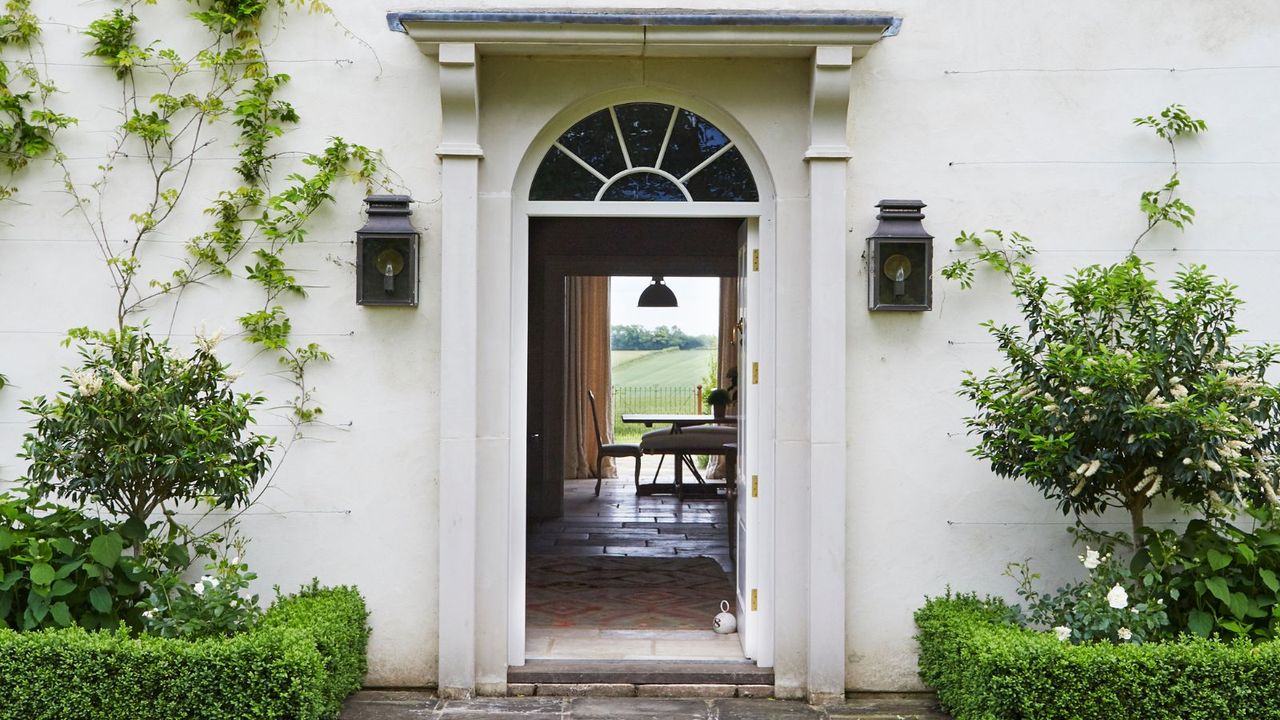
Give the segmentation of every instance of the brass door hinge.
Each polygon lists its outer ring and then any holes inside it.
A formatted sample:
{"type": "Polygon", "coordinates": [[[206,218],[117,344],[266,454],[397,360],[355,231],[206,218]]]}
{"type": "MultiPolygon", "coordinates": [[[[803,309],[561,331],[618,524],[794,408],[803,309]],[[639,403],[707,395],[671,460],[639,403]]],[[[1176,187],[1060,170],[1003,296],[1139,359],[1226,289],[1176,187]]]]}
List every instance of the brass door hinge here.
{"type": "Polygon", "coordinates": [[[758,249],[754,249],[752,252],[752,270],[758,272],[760,269],[760,258],[758,249]]]}
{"type": "Polygon", "coordinates": [[[758,611],[758,591],[756,588],[752,588],[750,601],[751,611],[758,611]]]}
{"type": "Polygon", "coordinates": [[[751,477],[751,497],[758,497],[759,481],[758,475],[753,474],[751,477]]]}
{"type": "Polygon", "coordinates": [[[759,384],[759,362],[752,362],[752,384],[759,384]]]}

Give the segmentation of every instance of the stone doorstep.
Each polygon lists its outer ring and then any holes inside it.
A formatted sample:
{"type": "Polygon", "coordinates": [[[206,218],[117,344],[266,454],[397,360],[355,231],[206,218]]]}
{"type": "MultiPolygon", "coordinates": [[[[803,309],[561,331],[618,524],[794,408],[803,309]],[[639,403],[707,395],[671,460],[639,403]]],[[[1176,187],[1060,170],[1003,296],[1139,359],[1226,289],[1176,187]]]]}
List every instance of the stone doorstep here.
{"type": "Polygon", "coordinates": [[[694,684],[643,684],[621,683],[508,683],[508,696],[514,697],[533,696],[564,697],[633,697],[689,699],[724,698],[770,698],[773,694],[773,685],[743,685],[710,683],[694,684]]]}

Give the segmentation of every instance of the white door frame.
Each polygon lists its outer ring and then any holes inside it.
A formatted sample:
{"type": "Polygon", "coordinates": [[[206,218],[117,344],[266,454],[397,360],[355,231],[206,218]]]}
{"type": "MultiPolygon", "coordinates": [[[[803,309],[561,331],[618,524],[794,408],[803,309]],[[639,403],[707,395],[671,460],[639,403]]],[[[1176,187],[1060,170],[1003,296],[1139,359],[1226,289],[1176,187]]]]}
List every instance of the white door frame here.
{"type": "MultiPolygon", "coordinates": [[[[439,686],[442,697],[505,692],[506,667],[523,654],[523,583],[512,578],[523,577],[526,383],[528,216],[544,210],[553,215],[573,214],[570,207],[535,208],[524,199],[545,136],[584,116],[587,105],[605,102],[600,96],[557,115],[527,154],[512,188],[525,194],[498,199],[480,197],[478,45],[450,29],[405,16],[403,26],[425,52],[439,56],[442,127],[437,154],[441,159],[441,407],[448,419],[441,429],[439,579],[439,686]],[[481,241],[491,246],[488,258],[509,258],[506,274],[479,263],[481,241]],[[481,222],[500,226],[495,237],[479,233],[481,222]],[[506,305],[501,318],[493,313],[494,297],[506,305]],[[487,213],[504,207],[501,223],[487,213]]],[[[808,206],[802,218],[789,215],[786,233],[776,232],[770,190],[754,214],[743,204],[693,203],[691,212],[760,218],[761,262],[773,276],[772,328],[778,339],[759,371],[775,400],[788,403],[771,433],[754,443],[774,456],[760,471],[761,499],[774,514],[773,535],[763,554],[778,558],[769,594],[759,600],[775,621],[771,640],[777,695],[821,701],[842,697],[845,687],[846,345],[847,258],[846,213],[847,124],[852,63],[876,40],[852,32],[838,44],[811,44],[811,71],[807,197],[791,197],[792,207],[808,206]]],[[[750,137],[726,115],[690,97],[675,102],[701,113],[735,137],[760,182],[768,177],[764,157],[749,155],[750,137]]],[[[740,28],[725,26],[708,35],[686,36],[716,52],[733,52],[740,28]]],[[[668,203],[639,204],[624,209],[635,217],[672,212],[668,203]]],[[[756,27],[741,31],[757,48],[770,41],[771,33],[756,27]]],[[[492,42],[519,41],[523,25],[513,23],[492,42]]],[[[788,53],[804,48],[793,33],[779,35],[788,53]]],[[[619,90],[619,98],[640,99],[636,90],[619,90]]],[[[645,44],[643,32],[624,42],[645,44]]],[[[614,209],[594,204],[592,215],[614,209]]],[[[795,162],[800,158],[773,158],[770,162],[795,162]]],[[[840,35],[822,28],[824,39],[840,35]]]]}
{"type": "MultiPolygon", "coordinates": [[[[510,292],[512,320],[510,358],[512,404],[510,416],[511,457],[509,481],[508,589],[507,656],[509,665],[518,666],[525,664],[526,465],[523,438],[527,438],[528,236],[530,217],[684,218],[742,217],[748,226],[748,248],[769,257],[775,253],[775,188],[763,155],[747,132],[728,113],[704,100],[654,86],[615,89],[569,105],[544,126],[525,152],[512,187],[510,292]],[[527,200],[534,174],[545,154],[566,129],[598,110],[621,103],[638,101],[671,104],[697,113],[727,134],[743,154],[754,175],[760,202],[564,202],[527,200]]],[[[759,543],[771,535],[773,525],[772,506],[767,495],[745,500],[750,509],[746,519],[763,530],[751,533],[743,554],[748,560],[740,570],[749,588],[757,588],[757,606],[745,619],[744,638],[751,638],[744,652],[764,668],[773,666],[772,585],[765,581],[773,577],[773,553],[759,543]]],[[[775,422],[771,380],[766,376],[765,383],[752,385],[747,375],[743,384],[755,402],[742,427],[754,436],[771,438],[775,422]]],[[[747,442],[748,454],[740,464],[766,476],[772,476],[772,444],[747,442]]],[[[771,320],[759,319],[759,332],[753,331],[753,358],[772,366],[773,328],[771,320]]],[[[774,284],[771,263],[749,280],[749,292],[765,294],[758,303],[771,306],[774,284]]]]}

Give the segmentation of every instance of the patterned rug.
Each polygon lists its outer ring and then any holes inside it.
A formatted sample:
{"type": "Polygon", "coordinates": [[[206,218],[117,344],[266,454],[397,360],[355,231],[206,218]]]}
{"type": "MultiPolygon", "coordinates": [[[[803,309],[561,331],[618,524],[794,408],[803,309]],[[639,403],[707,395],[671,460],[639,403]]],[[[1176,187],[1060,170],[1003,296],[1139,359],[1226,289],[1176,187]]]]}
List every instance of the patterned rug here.
{"type": "Polygon", "coordinates": [[[528,558],[526,623],[529,627],[708,630],[724,599],[734,605],[734,590],[731,578],[712,558],[588,557],[534,556],[528,558]]]}

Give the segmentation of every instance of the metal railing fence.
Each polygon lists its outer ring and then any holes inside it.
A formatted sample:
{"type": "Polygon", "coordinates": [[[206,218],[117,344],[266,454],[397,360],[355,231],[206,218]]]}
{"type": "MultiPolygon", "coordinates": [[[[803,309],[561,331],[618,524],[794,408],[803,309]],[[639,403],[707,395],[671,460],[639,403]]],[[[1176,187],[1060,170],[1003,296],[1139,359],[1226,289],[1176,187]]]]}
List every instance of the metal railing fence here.
{"type": "Polygon", "coordinates": [[[616,442],[636,442],[643,433],[650,429],[638,424],[623,423],[621,418],[624,413],[700,413],[702,409],[702,386],[616,385],[612,389],[612,401],[614,436],[616,442]]]}

